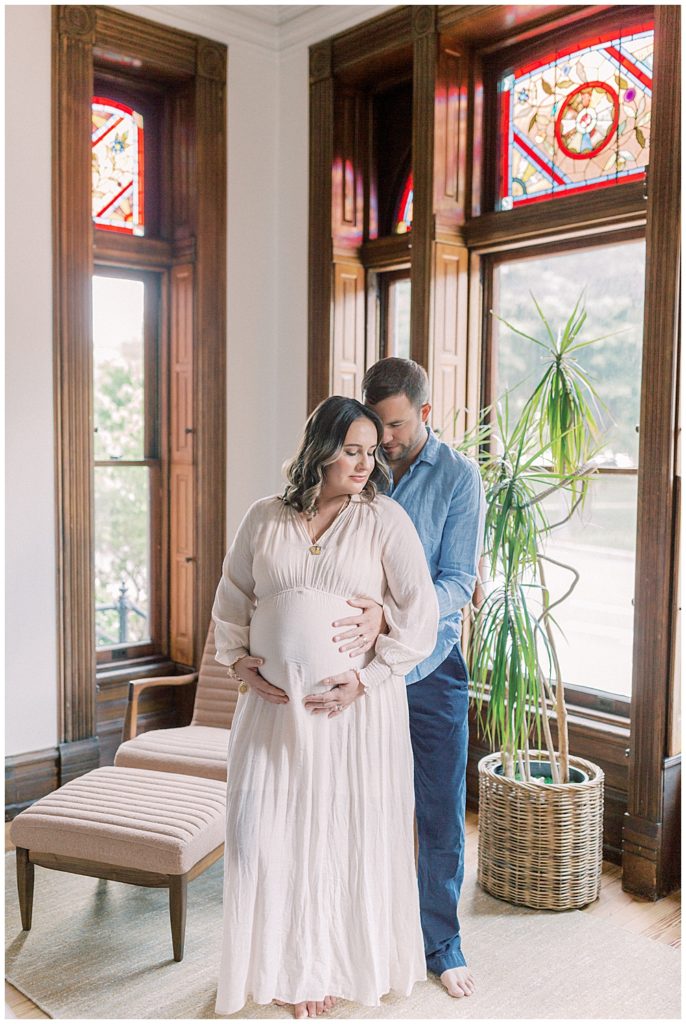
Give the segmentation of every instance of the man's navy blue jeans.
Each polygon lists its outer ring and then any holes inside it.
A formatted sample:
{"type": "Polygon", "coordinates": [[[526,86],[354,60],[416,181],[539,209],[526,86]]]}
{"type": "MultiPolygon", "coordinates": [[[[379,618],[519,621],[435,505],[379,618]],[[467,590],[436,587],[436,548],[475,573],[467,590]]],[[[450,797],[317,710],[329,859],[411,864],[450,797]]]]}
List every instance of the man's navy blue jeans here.
{"type": "Polygon", "coordinates": [[[427,968],[439,975],[445,970],[466,964],[461,948],[457,907],[464,874],[466,771],[468,743],[468,672],[460,648],[456,645],[445,660],[427,677],[407,687],[411,736],[414,758],[414,780],[419,852],[418,871],[421,916],[427,968]]]}

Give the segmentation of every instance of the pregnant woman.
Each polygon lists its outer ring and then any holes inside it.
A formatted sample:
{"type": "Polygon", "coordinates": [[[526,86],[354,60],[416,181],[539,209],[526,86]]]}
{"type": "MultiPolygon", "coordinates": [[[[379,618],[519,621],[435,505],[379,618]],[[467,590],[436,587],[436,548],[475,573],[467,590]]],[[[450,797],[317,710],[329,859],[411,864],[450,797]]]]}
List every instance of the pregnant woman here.
{"type": "Polygon", "coordinates": [[[317,1016],[341,998],[375,1006],[390,989],[405,995],[426,975],[414,860],[412,759],[404,676],[434,649],[438,620],[437,601],[421,543],[408,516],[397,503],[377,492],[386,485],[386,470],[377,458],[383,430],[380,420],[356,400],[334,396],[321,403],[308,420],[299,451],[288,468],[286,493],[257,501],[247,512],[226,557],[213,611],[218,659],[243,680],[229,744],[223,942],[216,1011],[226,1015],[240,1010],[250,996],[260,1005],[274,1001],[293,1004],[296,1017],[317,1016]],[[331,622],[349,614],[351,593],[383,605],[386,629],[368,654],[349,653],[331,641],[331,622]]]}

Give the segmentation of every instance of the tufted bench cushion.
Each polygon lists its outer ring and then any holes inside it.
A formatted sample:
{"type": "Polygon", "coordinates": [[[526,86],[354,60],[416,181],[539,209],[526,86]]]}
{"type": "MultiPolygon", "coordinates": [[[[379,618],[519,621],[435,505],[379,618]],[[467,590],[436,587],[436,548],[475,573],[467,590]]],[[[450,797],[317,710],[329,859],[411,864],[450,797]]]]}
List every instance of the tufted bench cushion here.
{"type": "Polygon", "coordinates": [[[197,725],[148,731],[120,745],[115,756],[115,766],[145,769],[168,773],[178,773],[226,782],[228,745],[230,733],[228,729],[197,725]]]}
{"type": "Polygon", "coordinates": [[[15,818],[10,829],[11,842],[36,854],[51,854],[168,875],[183,875],[224,842],[226,783],[180,774],[120,767],[102,767],[76,779],[38,801],[15,818]]]}

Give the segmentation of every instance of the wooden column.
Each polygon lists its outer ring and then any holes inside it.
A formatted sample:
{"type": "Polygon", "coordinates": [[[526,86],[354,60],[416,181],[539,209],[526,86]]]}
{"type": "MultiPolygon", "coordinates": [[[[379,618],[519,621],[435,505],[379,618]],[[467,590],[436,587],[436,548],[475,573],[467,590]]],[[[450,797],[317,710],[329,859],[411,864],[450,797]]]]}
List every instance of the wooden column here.
{"type": "Polygon", "coordinates": [[[192,665],[200,659],[209,625],[212,605],[225,552],[226,467],[224,445],[215,443],[226,436],[226,170],[227,150],[226,127],[226,46],[202,40],[198,44],[195,90],[196,140],[195,225],[196,232],[195,319],[195,337],[193,366],[194,406],[195,517],[194,628],[195,640],[192,665]],[[221,382],[222,400],[207,401],[207,396],[215,393],[217,382],[221,382]]]}
{"type": "Polygon", "coordinates": [[[646,245],[646,276],[638,494],[640,528],[637,542],[635,625],[634,631],[629,803],[623,831],[623,886],[627,890],[655,900],[678,885],[679,857],[679,811],[680,755],[667,758],[669,711],[677,685],[673,671],[673,605],[676,587],[674,554],[676,541],[675,430],[679,311],[680,86],[680,10],[674,5],[655,7],[655,49],[646,245]]]}
{"type": "Polygon", "coordinates": [[[434,150],[435,94],[438,49],[437,10],[436,5],[414,6],[412,12],[413,48],[413,100],[412,161],[414,185],[411,279],[411,356],[428,370],[430,366],[430,320],[432,265],[434,230],[434,150]]]}
{"type": "Polygon", "coordinates": [[[92,309],[91,290],[92,258],[90,118],[93,76],[92,52],[95,28],[95,12],[91,6],[53,6],[53,87],[52,91],[53,207],[54,382],[56,451],[58,677],[60,750],[63,780],[71,776],[78,762],[78,772],[98,765],[98,742],[95,731],[95,635],[93,585],[93,510],[92,309]]]}
{"type": "Polygon", "coordinates": [[[365,305],[366,301],[365,270],[359,254],[364,235],[364,105],[362,93],[352,88],[338,87],[334,99],[334,152],[331,172],[332,188],[331,227],[333,251],[333,317],[331,347],[331,393],[360,399],[361,384],[365,369],[366,340],[365,323],[365,305]]]}
{"type": "Polygon", "coordinates": [[[468,59],[461,49],[445,42],[437,32],[436,7],[422,7],[413,9],[414,52],[413,161],[415,193],[412,239],[412,356],[428,370],[432,387],[432,425],[448,443],[463,433],[467,424],[464,411],[467,404],[468,253],[462,234],[468,190],[468,106],[467,97],[468,59]],[[456,419],[453,410],[461,410],[456,419]]]}
{"type": "Polygon", "coordinates": [[[308,264],[308,411],[312,410],[329,392],[332,377],[331,364],[333,261],[332,236],[332,179],[334,124],[334,88],[332,70],[332,43],[328,40],[310,48],[310,140],[317,140],[317,145],[310,144],[309,168],[310,180],[308,264]]]}
{"type": "MultiPolygon", "coordinates": [[[[432,242],[432,264],[429,371],[432,384],[432,425],[448,443],[460,438],[472,421],[468,422],[466,410],[470,388],[474,391],[475,381],[468,382],[468,302],[469,254],[462,235],[468,180],[467,142],[468,132],[468,108],[467,95],[468,61],[462,50],[439,39],[434,99],[434,184],[433,193],[435,236],[432,242]]],[[[469,413],[473,420],[476,410],[473,402],[469,413]]]]}

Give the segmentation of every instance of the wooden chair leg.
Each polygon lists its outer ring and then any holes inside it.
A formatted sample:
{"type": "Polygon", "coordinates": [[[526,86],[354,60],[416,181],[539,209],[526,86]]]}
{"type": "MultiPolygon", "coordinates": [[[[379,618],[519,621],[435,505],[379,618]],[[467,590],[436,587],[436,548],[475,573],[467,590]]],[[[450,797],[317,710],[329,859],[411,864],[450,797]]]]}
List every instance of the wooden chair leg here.
{"type": "Polygon", "coordinates": [[[186,919],[187,897],[187,885],[188,879],[187,875],[180,875],[170,877],[170,913],[174,958],[178,963],[183,959],[186,919]]]}
{"type": "Polygon", "coordinates": [[[16,865],[18,894],[22,926],[23,930],[27,931],[31,929],[34,886],[34,864],[30,861],[28,849],[17,847],[16,852],[16,865]]]}

